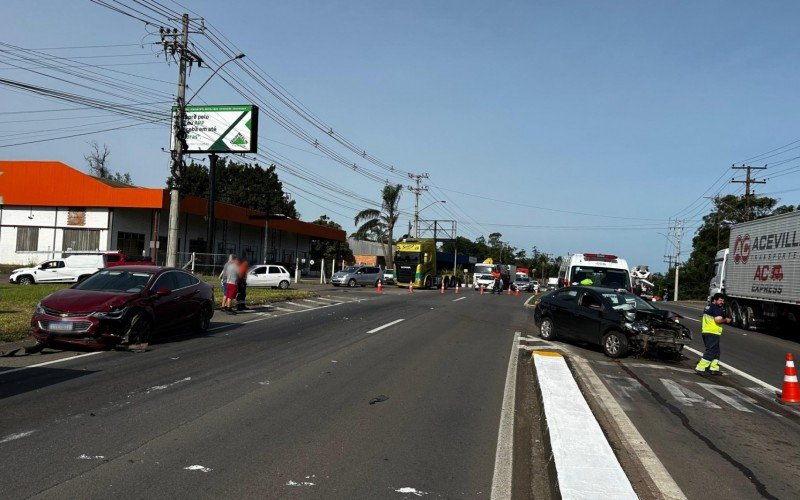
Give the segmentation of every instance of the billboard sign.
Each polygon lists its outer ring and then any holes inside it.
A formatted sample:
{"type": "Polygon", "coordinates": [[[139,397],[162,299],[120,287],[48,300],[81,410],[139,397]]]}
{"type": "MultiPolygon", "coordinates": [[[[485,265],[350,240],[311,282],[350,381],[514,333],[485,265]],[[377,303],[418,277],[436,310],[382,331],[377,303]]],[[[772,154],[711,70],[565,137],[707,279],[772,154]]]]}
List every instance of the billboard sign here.
{"type": "MultiPolygon", "coordinates": [[[[183,153],[252,153],[257,151],[258,119],[258,107],[250,105],[207,105],[205,106],[187,106],[185,119],[186,141],[187,148],[183,153]]],[[[175,121],[177,117],[177,106],[172,107],[172,149],[175,150],[175,121]]]]}

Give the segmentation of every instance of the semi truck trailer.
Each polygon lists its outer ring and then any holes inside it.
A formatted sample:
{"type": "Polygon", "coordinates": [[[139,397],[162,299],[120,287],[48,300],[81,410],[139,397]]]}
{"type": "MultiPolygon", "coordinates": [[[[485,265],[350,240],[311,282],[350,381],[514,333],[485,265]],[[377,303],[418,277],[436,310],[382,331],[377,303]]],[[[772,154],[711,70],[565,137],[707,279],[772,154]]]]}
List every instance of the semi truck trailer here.
{"type": "Polygon", "coordinates": [[[731,226],[729,247],[717,252],[714,265],[714,274],[709,287],[709,297],[721,291],[727,296],[726,305],[735,326],[746,329],[764,326],[795,325],[800,315],[800,211],[787,214],[772,216],[731,226]]]}

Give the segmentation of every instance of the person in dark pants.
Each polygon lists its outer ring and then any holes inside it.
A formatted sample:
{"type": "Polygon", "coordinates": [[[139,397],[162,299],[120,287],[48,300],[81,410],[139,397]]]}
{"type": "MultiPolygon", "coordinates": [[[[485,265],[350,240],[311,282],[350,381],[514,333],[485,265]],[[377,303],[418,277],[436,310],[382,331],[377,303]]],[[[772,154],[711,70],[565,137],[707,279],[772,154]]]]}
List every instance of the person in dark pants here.
{"type": "Polygon", "coordinates": [[[240,311],[248,309],[246,305],[247,281],[248,263],[246,259],[242,259],[239,268],[239,280],[237,284],[237,294],[236,299],[237,303],[236,308],[240,311]]]}
{"type": "Polygon", "coordinates": [[[709,304],[705,309],[702,319],[702,336],[705,348],[705,352],[694,369],[699,373],[704,373],[708,370],[709,373],[717,375],[721,374],[719,365],[720,349],[720,341],[723,329],[722,324],[726,324],[731,322],[731,318],[727,317],[723,307],[725,299],[723,293],[716,293],[709,304]]]}

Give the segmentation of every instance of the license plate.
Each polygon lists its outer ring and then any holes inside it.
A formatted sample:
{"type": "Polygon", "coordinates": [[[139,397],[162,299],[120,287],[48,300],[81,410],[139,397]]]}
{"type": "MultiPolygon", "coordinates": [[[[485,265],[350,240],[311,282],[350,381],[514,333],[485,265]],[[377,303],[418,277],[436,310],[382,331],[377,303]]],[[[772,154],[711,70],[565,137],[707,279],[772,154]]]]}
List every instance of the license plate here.
{"type": "Polygon", "coordinates": [[[73,322],[51,322],[48,327],[48,331],[65,332],[71,332],[73,329],[73,322]]]}

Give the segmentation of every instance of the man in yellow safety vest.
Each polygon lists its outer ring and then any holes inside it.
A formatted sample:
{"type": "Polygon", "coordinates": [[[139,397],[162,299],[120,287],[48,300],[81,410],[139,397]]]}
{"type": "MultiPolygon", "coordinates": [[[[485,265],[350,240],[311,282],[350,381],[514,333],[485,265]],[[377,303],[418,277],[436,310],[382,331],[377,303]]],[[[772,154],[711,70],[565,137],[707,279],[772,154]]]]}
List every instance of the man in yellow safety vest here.
{"type": "Polygon", "coordinates": [[[704,311],[702,319],[702,336],[705,348],[705,352],[694,369],[699,373],[704,373],[708,372],[716,375],[720,374],[719,362],[720,350],[720,340],[723,329],[722,325],[731,322],[731,318],[727,317],[723,308],[725,299],[723,293],[716,293],[704,311]]]}

